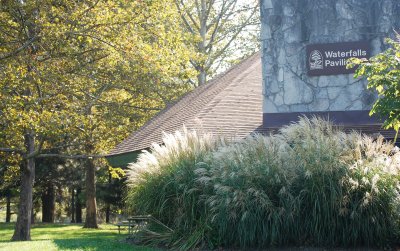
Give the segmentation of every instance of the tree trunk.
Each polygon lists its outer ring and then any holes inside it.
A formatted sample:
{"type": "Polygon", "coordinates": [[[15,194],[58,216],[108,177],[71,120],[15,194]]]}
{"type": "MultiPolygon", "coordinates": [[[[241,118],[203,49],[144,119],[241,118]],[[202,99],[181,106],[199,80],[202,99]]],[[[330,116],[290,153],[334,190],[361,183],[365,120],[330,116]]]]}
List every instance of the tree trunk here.
{"type": "Polygon", "coordinates": [[[34,205],[32,201],[31,217],[31,225],[35,223],[35,218],[34,209],[34,205]]]}
{"type": "Polygon", "coordinates": [[[92,159],[88,159],[87,161],[86,168],[86,217],[85,221],[84,228],[98,228],[97,221],[97,210],[96,197],[95,176],[95,167],[92,159]]]}
{"type": "Polygon", "coordinates": [[[72,189],[71,194],[71,223],[75,223],[75,189],[72,189]]]}
{"type": "Polygon", "coordinates": [[[9,192],[7,192],[6,199],[6,223],[9,223],[11,219],[11,193],[9,192]]]}
{"type": "MultiPolygon", "coordinates": [[[[30,232],[31,226],[32,202],[32,193],[35,175],[35,162],[34,158],[27,158],[25,166],[24,163],[21,167],[21,177],[20,200],[18,210],[17,221],[15,226],[15,230],[12,239],[14,241],[31,240],[30,232]]],[[[32,154],[35,148],[34,143],[34,134],[31,132],[25,135],[25,143],[28,154],[32,154]]]]}
{"type": "MultiPolygon", "coordinates": [[[[205,0],[201,0],[200,13],[200,35],[201,39],[198,45],[198,49],[201,54],[206,55],[206,45],[207,25],[207,5],[205,0]]],[[[207,80],[206,77],[205,62],[200,62],[200,63],[197,68],[198,73],[199,73],[197,77],[198,79],[198,84],[199,86],[205,84],[207,80]]]]}
{"type": "Polygon", "coordinates": [[[206,82],[206,71],[205,73],[204,69],[200,69],[200,71],[197,77],[198,79],[198,84],[199,86],[205,84],[206,82]]]}
{"type": "Polygon", "coordinates": [[[95,175],[95,166],[92,159],[87,159],[86,168],[86,217],[85,221],[84,228],[98,228],[97,221],[97,211],[96,196],[95,175]]]}
{"type": "Polygon", "coordinates": [[[107,203],[106,210],[106,223],[109,223],[110,221],[110,205],[111,204],[107,203]]]}
{"type": "Polygon", "coordinates": [[[50,182],[49,182],[43,192],[41,197],[42,203],[42,222],[50,223],[54,223],[55,205],[55,192],[54,185],[50,182]]]}
{"type": "MultiPolygon", "coordinates": [[[[109,201],[107,201],[106,204],[106,223],[109,223],[110,221],[110,208],[111,206],[109,201]]],[[[110,187],[111,189],[112,178],[110,170],[108,173],[108,187],[110,187]]]]}
{"type": "Polygon", "coordinates": [[[82,205],[80,197],[81,193],[81,189],[82,188],[78,187],[76,193],[76,206],[75,210],[76,216],[76,223],[82,223],[82,205]]]}

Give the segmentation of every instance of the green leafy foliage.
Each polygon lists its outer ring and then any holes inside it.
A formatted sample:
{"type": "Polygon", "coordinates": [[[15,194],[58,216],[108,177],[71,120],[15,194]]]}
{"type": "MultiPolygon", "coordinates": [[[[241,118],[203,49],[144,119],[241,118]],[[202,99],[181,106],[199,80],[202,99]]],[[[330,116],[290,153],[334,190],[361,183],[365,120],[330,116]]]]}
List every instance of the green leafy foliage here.
{"type": "Polygon", "coordinates": [[[209,135],[192,137],[195,133],[170,135],[165,138],[163,146],[154,145],[151,152],[142,153],[137,163],[132,164],[128,175],[129,187],[127,203],[135,214],[150,214],[167,224],[174,232],[157,241],[176,249],[189,250],[198,247],[258,248],[278,245],[363,246],[386,245],[398,240],[400,227],[400,151],[380,138],[376,140],[356,133],[346,134],[324,120],[302,118],[299,122],[281,129],[279,134],[267,137],[256,135],[235,143],[211,139],[209,135]],[[203,148],[195,147],[205,141],[212,147],[203,148]],[[197,144],[181,144],[189,141],[197,144]]]}
{"type": "Polygon", "coordinates": [[[393,128],[396,132],[395,141],[396,141],[400,127],[400,42],[400,35],[397,35],[397,41],[389,39],[386,40],[390,48],[383,52],[376,55],[368,60],[364,59],[353,59],[349,65],[350,68],[358,64],[358,68],[356,71],[355,77],[367,77],[368,83],[368,88],[377,91],[378,97],[370,112],[370,115],[376,114],[385,120],[384,125],[385,129],[393,128]]]}
{"type": "MultiPolygon", "coordinates": [[[[92,152],[105,153],[123,139],[128,133],[137,128],[169,102],[190,89],[189,85],[176,79],[186,79],[192,73],[186,67],[191,57],[191,51],[186,48],[185,41],[190,37],[183,32],[170,32],[178,29],[180,17],[171,1],[126,1],[122,0],[82,1],[65,0],[60,2],[48,1],[2,1],[0,9],[0,75],[1,143],[3,147],[24,149],[22,136],[28,131],[33,131],[37,140],[37,148],[49,148],[73,141],[77,145],[82,142],[89,144],[92,152]]],[[[76,148],[81,153],[88,149],[76,148]]]]}

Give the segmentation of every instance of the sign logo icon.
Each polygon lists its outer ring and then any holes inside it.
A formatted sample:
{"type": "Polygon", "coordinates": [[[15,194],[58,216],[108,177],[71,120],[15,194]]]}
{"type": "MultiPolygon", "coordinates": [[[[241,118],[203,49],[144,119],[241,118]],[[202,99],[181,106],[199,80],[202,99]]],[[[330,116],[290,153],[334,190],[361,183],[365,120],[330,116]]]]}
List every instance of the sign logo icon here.
{"type": "Polygon", "coordinates": [[[323,68],[323,58],[322,53],[318,50],[313,50],[310,54],[309,60],[310,70],[324,69],[323,68]]]}
{"type": "Polygon", "coordinates": [[[334,43],[314,44],[310,44],[306,45],[306,50],[304,56],[307,56],[303,62],[307,65],[307,76],[321,76],[334,75],[347,74],[354,73],[357,67],[347,69],[347,60],[352,57],[359,58],[369,58],[370,53],[371,49],[368,41],[359,41],[357,42],[342,42],[334,43]]]}

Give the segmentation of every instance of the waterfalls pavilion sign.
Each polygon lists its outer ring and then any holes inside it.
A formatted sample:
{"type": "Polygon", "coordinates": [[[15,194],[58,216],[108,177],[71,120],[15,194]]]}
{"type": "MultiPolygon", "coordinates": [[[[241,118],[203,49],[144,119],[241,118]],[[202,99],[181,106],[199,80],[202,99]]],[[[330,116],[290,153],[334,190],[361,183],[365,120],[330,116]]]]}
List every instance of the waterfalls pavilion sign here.
{"type": "Polygon", "coordinates": [[[368,42],[364,41],[357,42],[344,42],[338,43],[316,44],[306,45],[307,59],[307,68],[309,76],[334,75],[354,73],[356,68],[346,69],[347,60],[351,58],[369,58],[370,54],[370,47],[368,42]]]}

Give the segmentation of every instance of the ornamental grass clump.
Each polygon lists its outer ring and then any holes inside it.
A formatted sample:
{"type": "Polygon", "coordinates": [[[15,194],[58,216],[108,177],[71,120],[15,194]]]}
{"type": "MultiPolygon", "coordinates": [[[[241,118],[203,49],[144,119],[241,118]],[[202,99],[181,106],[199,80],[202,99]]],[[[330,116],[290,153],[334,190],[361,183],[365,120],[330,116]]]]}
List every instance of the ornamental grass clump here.
{"type": "Polygon", "coordinates": [[[349,166],[347,174],[342,179],[343,186],[346,190],[346,194],[341,198],[339,211],[340,219],[339,224],[335,227],[336,234],[342,233],[341,243],[351,245],[361,244],[372,245],[376,244],[383,245],[387,244],[399,239],[400,221],[400,153],[398,148],[393,148],[393,145],[385,143],[381,137],[376,140],[366,136],[357,135],[352,143],[352,148],[348,152],[351,156],[355,156],[355,161],[349,166]]]}
{"type": "Polygon", "coordinates": [[[282,128],[279,133],[271,136],[254,135],[238,142],[228,142],[214,139],[208,135],[199,136],[194,132],[188,132],[166,135],[162,146],[154,145],[150,152],[143,152],[137,163],[130,165],[128,203],[134,212],[140,214],[151,214],[169,226],[173,232],[153,231],[147,236],[157,244],[162,243],[175,249],[188,250],[197,247],[260,248],[285,245],[303,245],[328,247],[386,245],[399,239],[400,219],[400,151],[382,138],[374,139],[355,132],[347,134],[336,128],[329,122],[316,118],[302,118],[298,122],[282,128]]]}
{"type": "Polygon", "coordinates": [[[399,227],[399,170],[400,166],[398,160],[400,155],[398,151],[392,151],[393,145],[385,142],[381,137],[376,140],[355,132],[346,134],[335,128],[328,122],[315,118],[310,120],[303,117],[298,123],[286,127],[281,130],[282,139],[292,147],[286,164],[296,170],[297,174],[291,185],[295,198],[293,207],[298,212],[293,231],[298,244],[306,244],[328,246],[383,245],[395,240],[399,227]]]}
{"type": "Polygon", "coordinates": [[[143,234],[142,238],[156,244],[171,245],[175,246],[180,245],[185,249],[189,249],[203,241],[208,237],[203,232],[208,231],[203,218],[206,207],[200,202],[201,188],[197,187],[195,182],[196,176],[194,172],[197,163],[202,162],[209,153],[219,145],[224,144],[223,140],[214,139],[211,134],[203,134],[200,136],[194,131],[189,131],[184,128],[182,132],[177,132],[174,134],[163,134],[163,145],[153,144],[150,151],[144,151],[140,154],[137,162],[130,165],[127,173],[129,189],[127,197],[127,204],[133,214],[138,214],[145,215],[150,214],[174,230],[172,233],[160,233],[155,230],[143,234]]]}
{"type": "Polygon", "coordinates": [[[290,147],[278,137],[267,137],[256,135],[234,144],[230,144],[219,148],[211,157],[208,164],[200,164],[196,172],[198,176],[197,181],[204,185],[206,193],[203,197],[208,209],[210,224],[217,232],[218,240],[218,245],[234,247],[262,247],[286,243],[288,237],[292,236],[290,225],[293,224],[293,216],[291,186],[295,173],[290,167],[283,168],[290,147]]]}
{"type": "Polygon", "coordinates": [[[280,132],[283,141],[290,145],[289,153],[284,166],[281,167],[285,169],[289,168],[295,170],[296,175],[291,184],[291,188],[294,198],[291,202],[294,209],[295,218],[294,222],[291,226],[296,244],[336,245],[336,243],[329,241],[336,236],[332,232],[332,227],[336,227],[337,219],[334,213],[339,209],[336,202],[340,200],[344,193],[341,181],[342,177],[346,174],[347,165],[341,158],[346,144],[343,139],[347,138],[346,134],[336,130],[328,123],[319,119],[313,119],[311,120],[303,118],[298,123],[282,128],[280,132]]]}

